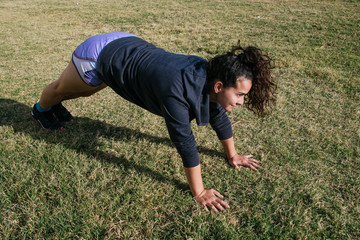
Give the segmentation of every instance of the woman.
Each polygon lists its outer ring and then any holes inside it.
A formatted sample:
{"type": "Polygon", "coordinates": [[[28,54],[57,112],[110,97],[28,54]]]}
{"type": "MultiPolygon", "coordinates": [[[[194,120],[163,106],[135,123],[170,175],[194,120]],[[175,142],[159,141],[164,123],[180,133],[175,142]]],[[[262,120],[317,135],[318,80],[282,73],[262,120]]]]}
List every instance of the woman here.
{"type": "Polygon", "coordinates": [[[252,155],[238,155],[235,149],[231,124],[225,111],[232,111],[236,106],[245,104],[247,108],[259,115],[263,115],[267,106],[275,100],[275,92],[276,86],[271,77],[270,72],[272,65],[271,59],[257,48],[253,47],[242,48],[238,45],[229,53],[215,57],[208,62],[198,56],[181,55],[167,52],[149,43],[134,35],[127,33],[116,32],[91,37],[77,47],[73,54],[71,61],[58,80],[47,86],[43,91],[39,102],[34,105],[32,112],[33,117],[39,122],[43,128],[63,130],[62,121],[72,121],[73,117],[62,105],[62,101],[83,96],[89,96],[108,86],[121,96],[135,104],[153,113],[164,117],[170,137],[181,157],[190,188],[195,200],[206,209],[210,208],[216,212],[223,211],[229,207],[220,193],[212,189],[205,189],[202,182],[200,162],[195,140],[191,130],[191,120],[195,118],[198,125],[204,125],[211,124],[223,146],[230,164],[238,170],[240,166],[248,167],[256,171],[260,167],[252,155]],[[235,54],[237,50],[241,50],[241,54],[235,54]]]}

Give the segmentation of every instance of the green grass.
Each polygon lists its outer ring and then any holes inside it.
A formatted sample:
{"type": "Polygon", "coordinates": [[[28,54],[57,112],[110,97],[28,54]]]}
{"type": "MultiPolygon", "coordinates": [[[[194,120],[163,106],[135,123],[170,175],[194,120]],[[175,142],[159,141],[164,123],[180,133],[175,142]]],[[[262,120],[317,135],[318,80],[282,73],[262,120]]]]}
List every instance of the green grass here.
{"type": "Polygon", "coordinates": [[[356,1],[163,1],[110,1],[1,0],[0,5],[0,186],[0,239],[360,239],[360,127],[360,76],[359,72],[360,58],[360,3],[356,1]],[[233,125],[237,149],[241,154],[253,153],[262,163],[263,169],[258,173],[243,169],[240,173],[227,166],[221,146],[210,127],[193,127],[203,165],[204,185],[222,192],[231,206],[230,210],[220,215],[205,212],[193,200],[184,175],[181,160],[168,137],[163,120],[125,101],[108,88],[91,97],[69,101],[65,104],[78,119],[64,132],[50,132],[43,130],[31,119],[30,110],[47,84],[56,79],[67,64],[75,47],[89,36],[113,31],[125,31],[133,33],[169,51],[200,56],[206,58],[225,52],[240,39],[243,45],[254,45],[263,49],[275,59],[277,67],[273,72],[278,85],[278,98],[277,107],[268,118],[259,119],[243,108],[229,114],[233,125]]]}

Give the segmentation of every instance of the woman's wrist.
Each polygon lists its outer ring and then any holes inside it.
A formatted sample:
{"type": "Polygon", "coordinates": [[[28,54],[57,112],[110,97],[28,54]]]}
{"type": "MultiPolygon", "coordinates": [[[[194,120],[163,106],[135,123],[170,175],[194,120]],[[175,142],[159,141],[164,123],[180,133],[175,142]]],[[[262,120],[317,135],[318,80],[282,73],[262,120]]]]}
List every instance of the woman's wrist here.
{"type": "Polygon", "coordinates": [[[228,160],[230,161],[231,160],[238,155],[237,154],[236,152],[235,154],[234,154],[230,156],[228,156],[228,160]]]}
{"type": "Polygon", "coordinates": [[[198,197],[201,196],[202,193],[204,193],[205,189],[203,188],[202,190],[198,191],[194,192],[196,191],[192,192],[192,193],[195,199],[196,198],[198,197]]]}

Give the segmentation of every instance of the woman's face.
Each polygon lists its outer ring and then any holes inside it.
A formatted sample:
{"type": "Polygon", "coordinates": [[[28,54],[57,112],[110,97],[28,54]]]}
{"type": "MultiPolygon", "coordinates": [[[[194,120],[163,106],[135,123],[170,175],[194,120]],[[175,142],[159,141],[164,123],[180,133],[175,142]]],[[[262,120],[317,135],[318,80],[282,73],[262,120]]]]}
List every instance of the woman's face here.
{"type": "Polygon", "coordinates": [[[214,101],[219,103],[226,111],[231,111],[238,105],[243,105],[244,103],[244,99],[245,95],[249,92],[252,86],[252,80],[248,79],[243,76],[242,76],[237,79],[235,87],[232,87],[224,88],[222,82],[220,81],[216,82],[214,86],[214,91],[215,95],[213,98],[214,101]]]}

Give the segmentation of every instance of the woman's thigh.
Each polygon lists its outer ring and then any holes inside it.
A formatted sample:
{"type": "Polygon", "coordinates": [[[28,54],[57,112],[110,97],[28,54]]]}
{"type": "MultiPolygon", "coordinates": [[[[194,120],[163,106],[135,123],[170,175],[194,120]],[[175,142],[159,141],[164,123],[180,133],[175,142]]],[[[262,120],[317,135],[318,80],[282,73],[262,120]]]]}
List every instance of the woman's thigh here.
{"type": "Polygon", "coordinates": [[[79,94],[80,95],[90,93],[94,93],[102,89],[107,86],[103,83],[98,86],[91,86],[87,84],[82,80],[75,67],[72,61],[70,61],[70,62],[61,75],[58,80],[54,82],[55,88],[57,92],[62,94],[63,95],[75,95],[79,94]]]}

